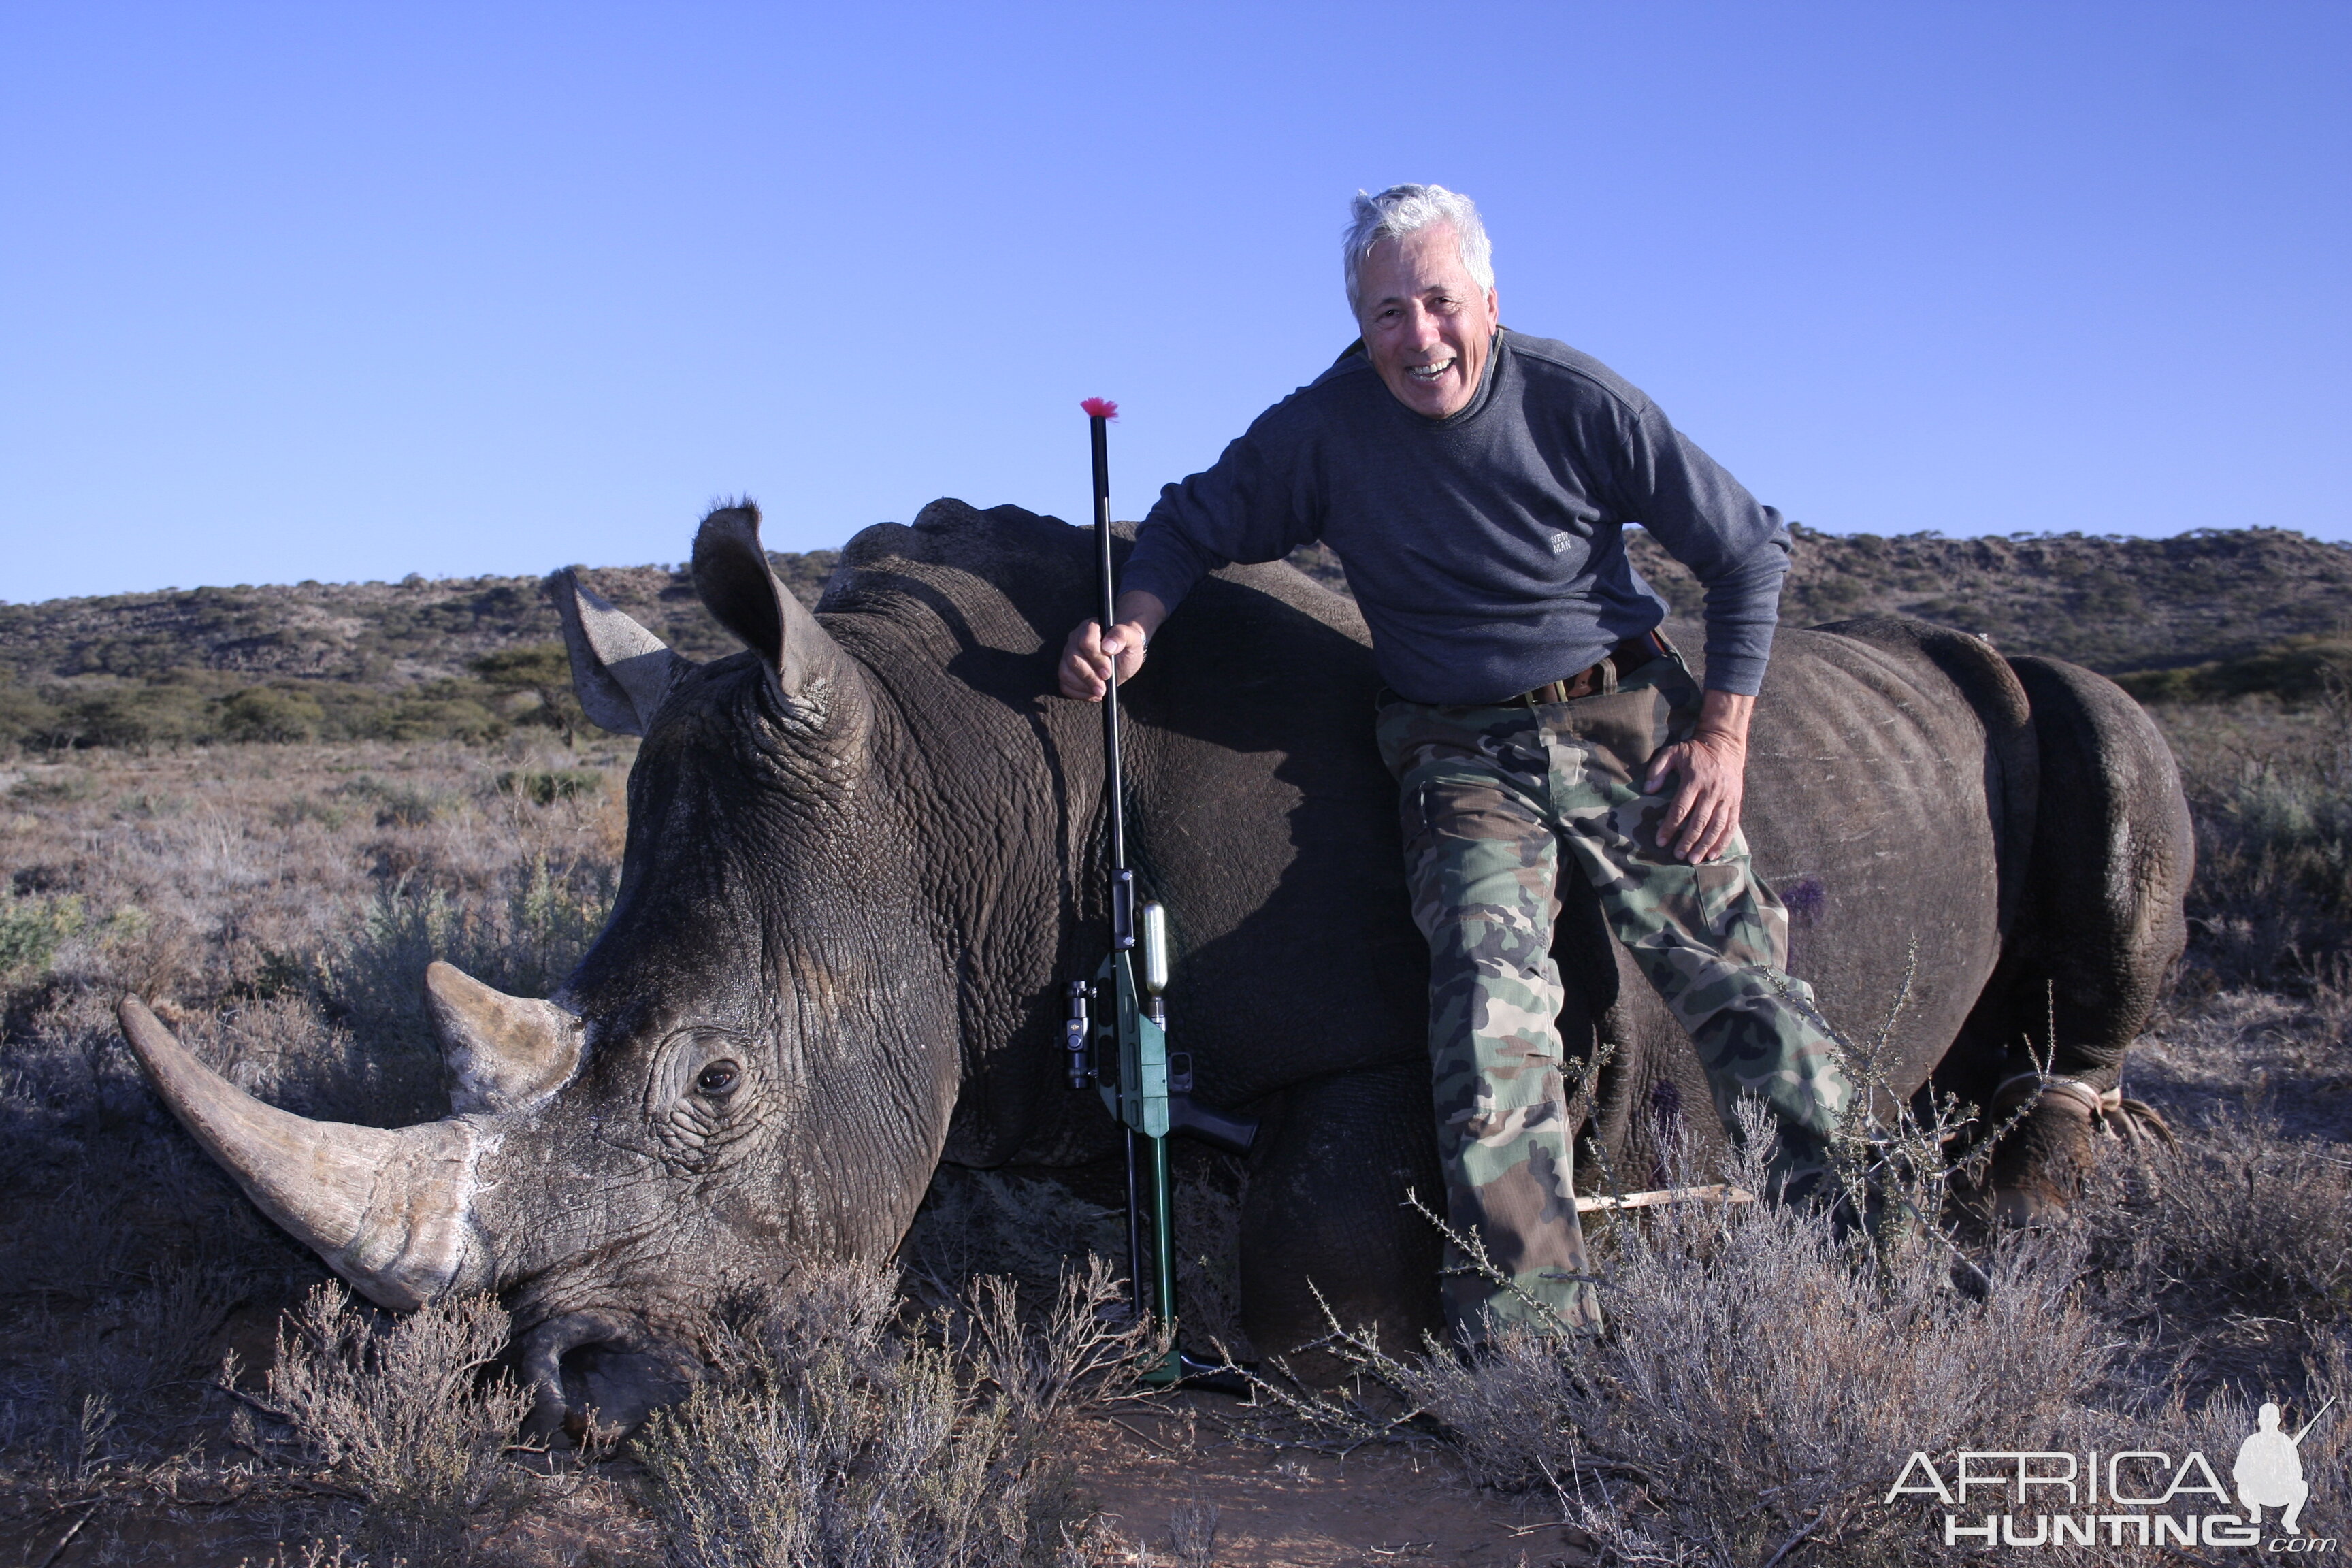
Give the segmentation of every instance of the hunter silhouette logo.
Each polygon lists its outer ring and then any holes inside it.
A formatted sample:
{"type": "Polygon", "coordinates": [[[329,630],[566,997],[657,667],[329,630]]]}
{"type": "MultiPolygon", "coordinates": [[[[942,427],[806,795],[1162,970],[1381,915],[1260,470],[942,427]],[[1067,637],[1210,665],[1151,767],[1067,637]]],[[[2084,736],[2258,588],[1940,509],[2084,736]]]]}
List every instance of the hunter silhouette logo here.
{"type": "Polygon", "coordinates": [[[2334,1402],[2333,1396],[2318,1414],[2290,1437],[2278,1430],[2281,1414],[2277,1405],[2266,1402],[2259,1408],[2257,1430],[2242,1442],[2232,1472],[2241,1504],[2247,1510],[2249,1524],[2260,1525],[2263,1508],[2283,1508],[2280,1526],[2291,1535],[2302,1534],[2297,1520],[2309,1495],[2309,1485],[2303,1473],[2299,1443],[2334,1402]]]}
{"type": "Polygon", "coordinates": [[[2074,1545],[2252,1547],[2268,1553],[2333,1554],[2339,1542],[2305,1533],[2299,1521],[2311,1490],[2299,1445],[2336,1401],[2332,1397],[2293,1434],[2282,1430],[2280,1406],[2264,1403],[2257,1413],[2256,1429],[2241,1443],[2231,1474],[2235,1498],[2201,1453],[2171,1454],[2147,1449],[2096,1452],[1960,1450],[1941,1472],[1925,1451],[1910,1454],[1884,1502],[1908,1495],[1932,1497],[1944,1505],[1942,1544],[2022,1547],[2074,1545]],[[2006,1509],[1967,1513],[1972,1502],[1982,1510],[1985,1490],[1997,1491],[2006,1509]],[[2263,1510],[2281,1510],[2274,1534],[2264,1540],[2263,1510]]]}

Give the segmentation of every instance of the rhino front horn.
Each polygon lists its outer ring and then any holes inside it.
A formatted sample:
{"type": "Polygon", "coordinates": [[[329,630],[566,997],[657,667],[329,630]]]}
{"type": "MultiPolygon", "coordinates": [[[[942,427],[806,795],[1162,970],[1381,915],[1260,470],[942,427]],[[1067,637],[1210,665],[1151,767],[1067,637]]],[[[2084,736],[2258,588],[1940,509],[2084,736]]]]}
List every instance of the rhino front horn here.
{"type": "Polygon", "coordinates": [[[189,1131],[275,1222],[318,1252],[329,1266],[371,1300],[389,1309],[410,1310],[455,1291],[485,1289],[494,1283],[493,1261],[470,1210],[482,1138],[468,1121],[454,1119],[396,1130],[311,1121],[260,1102],[220,1076],[186,1049],[137,997],[125,997],[117,1013],[131,1048],[158,1093],[189,1131]]]}

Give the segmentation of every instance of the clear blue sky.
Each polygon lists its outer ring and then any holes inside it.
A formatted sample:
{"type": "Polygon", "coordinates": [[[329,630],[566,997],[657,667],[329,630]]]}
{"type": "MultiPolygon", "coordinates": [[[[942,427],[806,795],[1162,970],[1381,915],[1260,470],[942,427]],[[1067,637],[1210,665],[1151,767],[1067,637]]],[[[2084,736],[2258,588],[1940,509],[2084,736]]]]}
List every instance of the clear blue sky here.
{"type": "Polygon", "coordinates": [[[0,19],[0,599],[222,583],[466,574],[677,559],[709,499],[756,496],[777,549],[825,546],[943,495],[1085,517],[1085,395],[1116,396],[1116,510],[1134,516],[1348,342],[1335,237],[1355,188],[1429,180],[1471,193],[1489,215],[1507,322],[1598,353],[1789,516],[1831,531],[2155,532],[2262,524],[2351,539],[2352,5],[2341,3],[1968,3],[1139,5],[10,4],[0,19]]]}

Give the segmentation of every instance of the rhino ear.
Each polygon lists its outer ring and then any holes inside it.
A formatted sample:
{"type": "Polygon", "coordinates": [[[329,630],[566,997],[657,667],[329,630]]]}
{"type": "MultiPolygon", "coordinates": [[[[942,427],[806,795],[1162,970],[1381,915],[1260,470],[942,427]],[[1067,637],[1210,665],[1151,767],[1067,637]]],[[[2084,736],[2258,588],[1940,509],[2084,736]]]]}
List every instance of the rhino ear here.
{"type": "Polygon", "coordinates": [[[798,698],[813,679],[839,666],[847,657],[818,621],[774,575],[760,541],[758,509],[748,502],[711,511],[699,526],[693,551],[692,572],[698,594],[712,616],[768,663],[786,698],[798,698]]]}
{"type": "Polygon", "coordinates": [[[677,678],[693,665],[673,652],[658,637],[580,582],[573,569],[566,568],[550,576],[544,589],[559,611],[577,696],[588,719],[609,731],[644,735],[654,714],[677,678]]]}

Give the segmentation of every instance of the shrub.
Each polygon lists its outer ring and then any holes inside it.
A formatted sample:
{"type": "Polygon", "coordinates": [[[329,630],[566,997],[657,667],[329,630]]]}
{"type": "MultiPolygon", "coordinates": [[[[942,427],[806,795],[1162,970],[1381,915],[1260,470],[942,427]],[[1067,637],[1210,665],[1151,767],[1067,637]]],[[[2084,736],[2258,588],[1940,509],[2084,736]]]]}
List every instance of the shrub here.
{"type": "Polygon", "coordinates": [[[45,1366],[25,1365],[0,1402],[0,1450],[9,1461],[0,1469],[21,1468],[70,1484],[90,1481],[105,1468],[169,1452],[178,1426],[205,1386],[210,1338],[246,1289],[232,1267],[210,1262],[164,1266],[139,1289],[99,1294],[79,1310],[53,1320],[44,1339],[45,1366]]]}
{"type": "Polygon", "coordinates": [[[95,783],[87,772],[75,769],[60,769],[42,775],[24,778],[13,785],[8,792],[10,800],[31,805],[69,805],[89,799],[96,793],[95,783]]]}
{"type": "Polygon", "coordinates": [[[603,787],[604,774],[592,769],[568,769],[550,771],[507,771],[497,775],[496,787],[499,793],[516,795],[541,806],[584,795],[592,795],[603,787]]]}
{"type": "Polygon", "coordinates": [[[2237,753],[2222,764],[2191,765],[2183,771],[2197,828],[2198,871],[2189,903],[2212,959],[2258,980],[2305,971],[2317,952],[2340,946],[2352,926],[2352,699],[2339,686],[2320,707],[2315,720],[2284,740],[2237,753]]]}
{"type": "Polygon", "coordinates": [[[2103,1162],[2085,1207],[2104,1262],[2125,1271],[2119,1288],[2139,1301],[2195,1292],[2238,1309],[2287,1313],[2319,1321],[2352,1317],[2352,1168],[2332,1145],[2287,1137],[2274,1118],[2252,1110],[2226,1107],[2200,1126],[2185,1130],[2175,1145],[2156,1144],[2103,1162]]]}
{"type": "Polygon", "coordinates": [[[439,816],[447,800],[441,793],[404,784],[384,783],[370,775],[362,775],[339,786],[335,793],[371,801],[376,805],[376,825],[381,827],[416,827],[428,826],[439,816]]]}
{"type": "Polygon", "coordinates": [[[221,703],[218,723],[223,737],[235,741],[277,742],[306,742],[316,738],[325,722],[325,711],[315,699],[304,693],[267,687],[254,687],[232,694],[221,703]]]}
{"type": "Polygon", "coordinates": [[[506,872],[502,898],[491,902],[454,901],[443,889],[394,886],[371,900],[356,931],[320,959],[316,975],[326,1004],[367,1047],[363,1079],[345,1083],[341,1091],[367,1103],[347,1105],[343,1113],[387,1126],[442,1113],[440,1053],[424,1008],[423,975],[431,961],[445,960],[494,988],[522,996],[544,996],[568,974],[601,930],[614,892],[614,868],[604,863],[557,868],[537,855],[506,872]]]}
{"type": "Polygon", "coordinates": [[[2139,671],[2116,676],[2118,684],[2142,701],[2209,701],[2263,692],[2292,703],[2321,700],[2352,675],[2352,640],[2339,635],[2300,637],[2246,657],[2162,670],[2139,671]]]}
{"type": "Polygon", "coordinates": [[[45,739],[51,743],[75,746],[143,747],[184,745],[207,737],[212,731],[206,694],[194,686],[171,683],[115,688],[68,704],[45,739]]]}
{"type": "MultiPolygon", "coordinates": [[[[397,1321],[358,1309],[340,1283],[315,1287],[299,1310],[280,1321],[266,1396],[253,1401],[287,1424],[302,1456],[331,1469],[368,1501],[368,1525],[394,1546],[431,1553],[429,1561],[445,1562],[463,1553],[466,1526],[476,1510],[512,1489],[520,1478],[501,1456],[529,1407],[529,1396],[509,1380],[488,1372],[508,1338],[508,1318],[490,1297],[476,1297],[429,1304],[397,1321]]],[[[233,1358],[222,1376],[234,1382],[233,1358]]]]}
{"type": "Polygon", "coordinates": [[[2307,899],[2328,913],[2342,912],[2352,899],[2352,779],[2335,776],[2335,771],[2272,759],[2246,763],[2236,777],[2209,794],[2205,837],[2216,864],[2208,889],[2234,901],[2273,900],[2284,897],[2307,899]]]}
{"type": "MultiPolygon", "coordinates": [[[[1387,1354],[1369,1330],[1333,1330],[1316,1348],[1337,1353],[1396,1397],[1384,1412],[1360,1397],[1294,1394],[1260,1378],[1261,1390],[1341,1445],[1394,1437],[1412,1420],[1433,1417],[1480,1484],[1542,1496],[1612,1561],[1714,1563],[1780,1562],[1801,1540],[1861,1563],[1905,1563],[1927,1535],[1923,1513],[1882,1502],[1906,1453],[1946,1456],[1957,1449],[2080,1448],[2120,1348],[2076,1289],[2084,1242],[2074,1231],[2011,1237],[1976,1262],[1962,1262],[1939,1232],[1905,1214],[1905,1187],[1925,1195],[1943,1175],[1885,1184],[1887,1219],[1854,1228],[1809,1205],[1696,1203],[1602,1216],[1591,1237],[1608,1327],[1599,1338],[1507,1325],[1473,1355],[1432,1342],[1419,1358],[1387,1354]]],[[[1750,1106],[1741,1137],[1719,1174],[1674,1173],[1672,1185],[1715,1180],[1760,1193],[1773,1139],[1750,1106]]],[[[1480,1268],[1475,1241],[1454,1240],[1480,1268]]]]}
{"type": "Polygon", "coordinates": [[[1438,1354],[1407,1370],[1405,1391],[1454,1430],[1472,1471],[1491,1485],[1550,1491],[1583,1525],[1631,1555],[1667,1539],[1702,1546],[1713,1561],[1759,1562],[1811,1525],[1856,1542],[1876,1532],[1909,1540],[1916,1521],[1867,1512],[1889,1486],[1890,1464],[1909,1451],[2057,1446],[2079,1400],[2098,1384],[2109,1363],[2099,1321],[2072,1296],[2078,1244],[2064,1237],[2013,1240],[1995,1258],[1982,1299],[1954,1287],[1950,1256],[1935,1239],[1913,1236],[1874,1257],[1840,1245],[1825,1217],[1802,1209],[1756,1204],[1667,1209],[1627,1227],[1603,1296],[1614,1325],[1601,1341],[1507,1335],[1475,1367],[1438,1354]],[[1606,1479],[1646,1492],[1647,1506],[1612,1507],[1606,1479]]]}
{"type": "Polygon", "coordinates": [[[331,833],[340,830],[348,817],[347,811],[304,794],[276,804],[269,808],[269,817],[274,826],[283,828],[291,828],[306,821],[315,821],[331,833]]]}
{"type": "Polygon", "coordinates": [[[0,887],[0,984],[20,984],[37,979],[47,973],[60,943],[81,930],[86,921],[80,899],[71,896],[19,898],[0,887]]]}
{"type": "Polygon", "coordinates": [[[57,708],[36,692],[12,683],[0,683],[0,745],[42,744],[55,731],[59,715],[57,708]]]}
{"type": "Polygon", "coordinates": [[[656,1415],[639,1439],[671,1563],[682,1568],[775,1568],[856,1563],[880,1568],[981,1568],[1051,1562],[1084,1519],[1050,1437],[1065,1413],[1123,1383],[1138,1338],[1105,1328],[1102,1311],[1118,1295],[1109,1272],[1098,1263],[1066,1279],[1044,1324],[1022,1325],[1009,1282],[983,1286],[959,1317],[934,1318],[929,1339],[894,1331],[895,1282],[883,1271],[853,1266],[827,1272],[719,1337],[718,1373],[680,1405],[656,1415]]]}
{"type": "Polygon", "coordinates": [[[544,724],[557,729],[569,747],[586,721],[573,691],[568,654],[561,641],[510,647],[471,660],[469,667],[493,691],[530,698],[532,703],[517,716],[516,722],[544,724]]]}

